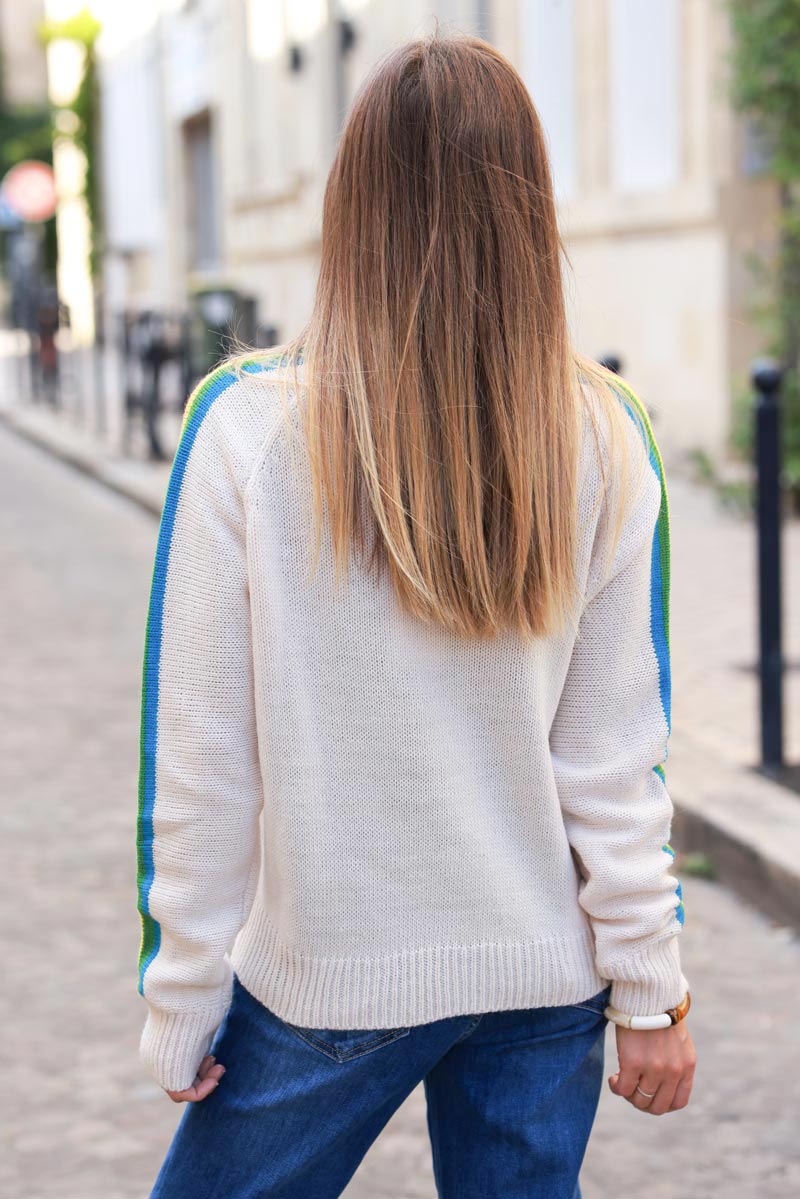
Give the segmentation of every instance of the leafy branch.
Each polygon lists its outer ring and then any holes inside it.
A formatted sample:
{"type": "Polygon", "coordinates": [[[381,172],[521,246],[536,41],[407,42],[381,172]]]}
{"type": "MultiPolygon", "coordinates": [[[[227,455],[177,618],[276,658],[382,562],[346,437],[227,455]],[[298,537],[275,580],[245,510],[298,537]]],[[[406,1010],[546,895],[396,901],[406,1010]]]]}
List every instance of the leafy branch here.
{"type": "Polygon", "coordinates": [[[733,35],[730,57],[732,101],[740,111],[749,115],[770,151],[770,172],[780,186],[780,246],[772,264],[762,264],[761,278],[767,280],[772,302],[760,313],[770,352],[782,362],[785,371],[782,395],[785,472],[791,488],[800,489],[800,123],[796,117],[800,110],[800,0],[727,0],[733,35]]]}
{"type": "Polygon", "coordinates": [[[57,135],[68,137],[83,154],[86,164],[83,192],[87,208],[90,227],[90,272],[95,277],[98,263],[97,232],[100,226],[100,201],[97,165],[97,150],[99,123],[99,101],[95,44],[101,30],[101,25],[87,7],[63,21],[46,20],[39,24],[39,39],[46,45],[58,40],[67,40],[78,44],[83,49],[83,65],[80,81],[74,97],[68,104],[59,107],[60,112],[72,115],[68,122],[56,121],[57,135]]]}

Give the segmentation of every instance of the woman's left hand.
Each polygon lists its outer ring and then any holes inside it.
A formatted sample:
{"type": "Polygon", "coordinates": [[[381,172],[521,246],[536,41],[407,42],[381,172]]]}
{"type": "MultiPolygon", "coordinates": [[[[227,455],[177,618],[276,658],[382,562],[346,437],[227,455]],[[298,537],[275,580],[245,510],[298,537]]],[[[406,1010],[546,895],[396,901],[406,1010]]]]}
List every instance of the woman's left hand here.
{"type": "Polygon", "coordinates": [[[667,1028],[651,1030],[632,1030],[617,1024],[615,1030],[620,1069],[607,1080],[613,1093],[626,1099],[638,1109],[657,1116],[684,1108],[688,1103],[692,1089],[696,1063],[696,1052],[685,1018],[667,1028]]]}
{"type": "Polygon", "coordinates": [[[225,1067],[221,1064],[215,1064],[215,1059],[213,1055],[207,1055],[201,1063],[195,1081],[190,1088],[180,1091],[166,1091],[173,1102],[197,1102],[204,1099],[215,1090],[221,1077],[225,1071],[225,1067]]]}

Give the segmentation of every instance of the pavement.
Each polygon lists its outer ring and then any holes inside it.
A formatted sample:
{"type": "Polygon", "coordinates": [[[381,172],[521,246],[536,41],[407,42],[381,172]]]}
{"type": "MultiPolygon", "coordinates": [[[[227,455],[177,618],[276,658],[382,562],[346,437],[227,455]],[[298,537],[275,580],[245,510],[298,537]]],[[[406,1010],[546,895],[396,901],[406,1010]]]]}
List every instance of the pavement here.
{"type": "MultiPolygon", "coordinates": [[[[157,530],[154,509],[83,468],[71,470],[61,456],[23,436],[7,411],[0,428],[0,602],[6,705],[0,732],[3,795],[0,821],[6,860],[0,905],[0,942],[5,962],[0,1014],[8,1034],[0,1108],[6,1150],[0,1157],[0,1199],[146,1199],[180,1113],[140,1066],[136,1047],[145,1011],[135,986],[139,928],[135,902],[135,832],[140,673],[146,608],[157,530]]],[[[800,1033],[796,1017],[800,948],[791,920],[763,913],[725,884],[682,873],[684,844],[674,835],[686,909],[681,958],[694,995],[690,1026],[699,1056],[694,1092],[688,1108],[658,1119],[642,1114],[604,1089],[582,1176],[584,1199],[646,1194],[654,1199],[785,1199],[800,1193],[796,1113],[800,1108],[800,1033]]],[[[776,869],[790,896],[797,844],[793,814],[798,798],[751,769],[757,757],[752,529],[715,509],[712,497],[675,476],[670,491],[673,522],[673,731],[667,777],[680,810],[709,808],[740,850],[776,869]]],[[[347,1199],[435,1199],[421,1086],[390,1120],[345,1191],[347,1199]]],[[[796,674],[787,676],[787,758],[800,750],[796,674]]],[[[798,528],[785,529],[786,595],[798,595],[798,528]]],[[[798,614],[787,610],[787,656],[797,660],[798,614]]],[[[607,1029],[606,1075],[615,1070],[614,1029],[607,1029]]],[[[131,467],[155,494],[154,475],[144,463],[131,467]]],[[[161,467],[161,498],[169,470],[161,467]]]]}

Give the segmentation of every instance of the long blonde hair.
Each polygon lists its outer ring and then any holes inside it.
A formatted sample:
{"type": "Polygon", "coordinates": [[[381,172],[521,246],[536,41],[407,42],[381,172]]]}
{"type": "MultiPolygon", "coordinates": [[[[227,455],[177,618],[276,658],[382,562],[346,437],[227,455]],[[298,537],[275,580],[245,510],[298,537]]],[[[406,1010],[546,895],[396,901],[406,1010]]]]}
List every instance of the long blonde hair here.
{"type": "MultiPolygon", "coordinates": [[[[559,234],[545,138],[530,95],[516,70],[490,43],[467,34],[436,32],[389,51],[361,83],[342,132],[324,195],[320,268],[311,318],[298,336],[274,348],[305,398],[300,410],[311,469],[317,562],[325,508],[340,578],[353,546],[367,553],[366,524],[373,530],[369,564],[387,568],[404,609],[466,636],[493,636],[505,628],[536,636],[558,629],[574,614],[579,453],[586,410],[599,434],[595,414],[581,400],[583,383],[600,399],[612,441],[610,478],[620,499],[627,489],[627,456],[613,450],[626,416],[617,377],[576,351],[569,340],[561,271],[566,255],[559,234]]],[[[259,361],[258,351],[232,357],[234,367],[259,361]]],[[[625,506],[616,504],[615,541],[625,506]]]]}

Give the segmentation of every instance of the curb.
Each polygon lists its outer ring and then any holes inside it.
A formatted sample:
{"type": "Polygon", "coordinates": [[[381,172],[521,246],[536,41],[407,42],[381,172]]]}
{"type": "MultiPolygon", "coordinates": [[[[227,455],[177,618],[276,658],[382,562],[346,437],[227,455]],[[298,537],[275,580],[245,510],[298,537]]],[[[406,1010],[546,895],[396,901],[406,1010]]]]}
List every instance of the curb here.
{"type": "MultiPolygon", "coordinates": [[[[667,765],[667,785],[674,804],[673,845],[682,852],[703,854],[709,859],[715,878],[776,922],[800,932],[800,799],[795,792],[763,775],[755,765],[725,763],[718,748],[681,729],[674,730],[674,748],[667,765]]],[[[680,862],[675,870],[680,876],[680,862]]]]}
{"type": "Polygon", "coordinates": [[[162,487],[155,477],[139,481],[129,468],[105,457],[93,447],[55,429],[48,429],[43,422],[23,413],[0,409],[0,424],[22,438],[44,450],[79,472],[94,479],[134,503],[160,520],[167,480],[166,473],[162,487]]]}
{"type": "MultiPolygon", "coordinates": [[[[667,771],[667,784],[675,811],[671,841],[680,853],[702,853],[710,860],[715,878],[774,920],[800,932],[800,796],[762,774],[752,765],[725,762],[725,749],[699,739],[691,732],[675,727],[667,771]]],[[[160,519],[168,478],[169,466],[156,478],[155,468],[146,463],[137,464],[137,470],[151,472],[136,478],[135,468],[104,458],[96,448],[68,432],[49,426],[36,414],[0,410],[0,424],[160,519]]],[[[674,872],[680,876],[680,863],[674,872]]]]}
{"type": "MultiPolygon", "coordinates": [[[[800,879],[777,863],[763,856],[716,823],[695,812],[685,810],[678,799],[675,803],[674,842],[685,852],[695,852],[704,854],[712,864],[714,881],[722,883],[779,925],[788,927],[800,934],[800,879]]],[[[676,871],[680,876],[680,863],[676,871]]]]}

